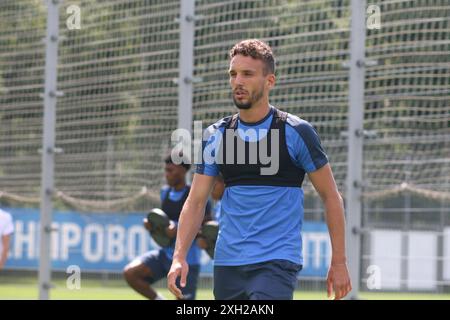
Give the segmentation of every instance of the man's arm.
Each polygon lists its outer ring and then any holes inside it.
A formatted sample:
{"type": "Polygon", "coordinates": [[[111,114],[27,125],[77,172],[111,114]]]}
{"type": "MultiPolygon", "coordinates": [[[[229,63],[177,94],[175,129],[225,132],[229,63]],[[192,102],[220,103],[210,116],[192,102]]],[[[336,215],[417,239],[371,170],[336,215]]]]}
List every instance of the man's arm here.
{"type": "Polygon", "coordinates": [[[180,284],[183,288],[186,284],[186,280],[188,271],[188,266],[186,262],[186,256],[191,245],[201,226],[204,216],[206,203],[213,186],[215,177],[201,174],[195,174],[193,180],[189,195],[185,202],[179,218],[175,248],[172,265],[168,275],[168,286],[171,292],[179,298],[182,298],[181,290],[176,286],[176,279],[181,276],[180,284]]]}
{"type": "Polygon", "coordinates": [[[332,255],[331,264],[327,280],[328,296],[331,296],[333,288],[335,293],[335,299],[340,299],[346,296],[351,290],[351,283],[346,263],[345,242],[345,221],[343,201],[339,193],[329,163],[317,170],[309,173],[308,175],[312,183],[319,194],[325,206],[326,218],[332,246],[332,255]]]}
{"type": "Polygon", "coordinates": [[[1,240],[2,242],[2,251],[0,259],[0,270],[3,268],[6,262],[9,250],[10,240],[10,235],[4,235],[1,240]]]}

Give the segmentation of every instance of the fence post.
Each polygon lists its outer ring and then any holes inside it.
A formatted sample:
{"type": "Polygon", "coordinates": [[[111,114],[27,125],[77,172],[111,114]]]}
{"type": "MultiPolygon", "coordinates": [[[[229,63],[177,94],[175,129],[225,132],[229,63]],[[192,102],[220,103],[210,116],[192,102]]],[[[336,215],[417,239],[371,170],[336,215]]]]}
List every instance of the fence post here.
{"type": "Polygon", "coordinates": [[[363,129],[364,111],[365,56],[366,16],[366,0],[351,0],[350,57],[349,100],[348,120],[349,118],[348,131],[348,149],[347,170],[346,193],[347,244],[348,264],[353,289],[348,296],[349,299],[357,299],[360,285],[361,233],[362,190],[363,186],[362,175],[363,159],[363,147],[364,133],[363,129]]]}
{"type": "Polygon", "coordinates": [[[40,239],[39,278],[39,299],[44,300],[48,300],[51,287],[51,245],[52,219],[52,200],[54,192],[54,172],[55,138],[56,99],[61,93],[57,91],[57,69],[59,26],[59,0],[49,0],[47,11],[47,28],[45,41],[46,45],[45,68],[44,109],[42,158],[41,169],[40,239]]]}
{"type": "MultiPolygon", "coordinates": [[[[193,75],[194,63],[194,49],[195,15],[195,0],[182,0],[180,6],[180,16],[179,20],[180,26],[180,39],[179,62],[178,96],[178,129],[185,129],[192,133],[192,118],[193,86],[196,80],[193,75]]],[[[190,180],[189,174],[186,179],[190,180]]]]}

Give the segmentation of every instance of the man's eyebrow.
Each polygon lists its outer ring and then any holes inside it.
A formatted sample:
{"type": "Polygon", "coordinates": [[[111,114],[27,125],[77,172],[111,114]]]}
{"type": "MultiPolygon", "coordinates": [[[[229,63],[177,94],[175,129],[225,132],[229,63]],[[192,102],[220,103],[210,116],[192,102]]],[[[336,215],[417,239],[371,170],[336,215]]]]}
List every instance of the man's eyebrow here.
{"type": "MultiPolygon", "coordinates": [[[[256,72],[256,70],[252,69],[245,69],[241,70],[241,72],[256,72]]],[[[236,72],[236,70],[234,69],[229,69],[228,73],[229,71],[229,73],[236,72]]]]}

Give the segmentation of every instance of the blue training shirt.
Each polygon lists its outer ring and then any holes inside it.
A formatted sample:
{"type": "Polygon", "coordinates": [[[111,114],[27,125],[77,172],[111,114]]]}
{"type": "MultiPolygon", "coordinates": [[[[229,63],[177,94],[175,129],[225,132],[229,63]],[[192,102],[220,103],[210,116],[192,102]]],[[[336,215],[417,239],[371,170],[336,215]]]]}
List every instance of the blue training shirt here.
{"type": "MultiPolygon", "coordinates": [[[[169,199],[172,201],[180,201],[185,194],[187,187],[182,190],[178,191],[168,186],[164,186],[160,192],[161,204],[166,197],[168,191],[169,193],[169,199]]],[[[197,245],[195,239],[187,255],[186,261],[190,265],[200,265],[201,252],[201,248],[197,245]]],[[[173,259],[174,249],[174,245],[162,248],[168,258],[171,260],[173,259]]],[[[177,223],[178,225],[178,221],[174,221],[177,223]]]]}
{"type": "MultiPolygon", "coordinates": [[[[230,266],[252,264],[277,259],[284,259],[299,264],[303,264],[301,230],[304,216],[303,201],[303,189],[298,187],[287,187],[252,185],[238,185],[225,188],[221,202],[221,211],[219,217],[219,233],[215,250],[214,265],[230,266]]],[[[328,159],[322,147],[317,133],[310,123],[292,114],[288,114],[285,133],[288,152],[294,164],[308,173],[316,170],[328,163],[328,159]]],[[[265,118],[255,123],[248,123],[238,120],[237,130],[242,138],[251,141],[251,135],[245,135],[245,131],[249,129],[264,129],[257,132],[256,139],[262,139],[270,128],[274,110],[273,106],[265,118]]],[[[210,135],[203,147],[207,150],[214,156],[214,149],[224,131],[226,123],[222,118],[206,130],[210,135]]],[[[212,176],[219,175],[219,167],[215,162],[204,162],[196,166],[196,173],[212,176]]]]}

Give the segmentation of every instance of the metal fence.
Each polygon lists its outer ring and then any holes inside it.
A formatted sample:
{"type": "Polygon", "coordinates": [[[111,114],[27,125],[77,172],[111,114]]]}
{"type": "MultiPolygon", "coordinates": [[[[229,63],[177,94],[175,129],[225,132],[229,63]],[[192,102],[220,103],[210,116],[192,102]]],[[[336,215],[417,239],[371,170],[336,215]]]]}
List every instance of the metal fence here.
{"type": "MultiPolygon", "coordinates": [[[[184,30],[180,28],[180,0],[81,0],[71,3],[59,2],[59,19],[57,88],[64,96],[57,97],[55,146],[62,152],[55,154],[55,189],[51,196],[56,209],[73,208],[83,211],[118,211],[145,210],[158,203],[159,187],[164,183],[162,160],[169,147],[171,133],[179,124],[179,77],[180,45],[184,30]],[[80,29],[76,25],[76,8],[80,9],[80,29]]],[[[372,256],[379,239],[372,238],[372,230],[397,229],[407,235],[409,231],[422,230],[437,232],[438,241],[430,240],[437,253],[424,259],[436,261],[435,283],[444,286],[450,278],[443,277],[449,266],[445,237],[450,221],[449,198],[450,156],[450,76],[450,3],[446,0],[368,0],[365,9],[365,29],[353,31],[364,33],[365,60],[364,103],[359,106],[362,114],[363,160],[360,190],[363,204],[362,225],[361,283],[364,290],[367,267],[375,263],[372,256]]],[[[192,120],[203,120],[204,127],[235,111],[231,102],[227,74],[227,51],[238,41],[245,38],[261,38],[273,47],[277,62],[277,85],[271,96],[271,103],[312,123],[318,131],[329,157],[340,191],[346,196],[348,169],[355,159],[348,159],[349,136],[351,0],[292,1],[288,0],[237,1],[197,0],[195,4],[192,120]]],[[[59,1],[3,0],[0,6],[0,202],[10,206],[38,206],[40,201],[42,136],[45,125],[42,95],[45,91],[45,50],[50,38],[46,38],[47,8],[59,1]]],[[[395,289],[407,290],[408,273],[412,241],[400,236],[400,283],[395,289]]],[[[306,219],[323,220],[321,205],[310,184],[306,181],[306,219]]]]}

